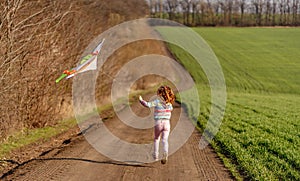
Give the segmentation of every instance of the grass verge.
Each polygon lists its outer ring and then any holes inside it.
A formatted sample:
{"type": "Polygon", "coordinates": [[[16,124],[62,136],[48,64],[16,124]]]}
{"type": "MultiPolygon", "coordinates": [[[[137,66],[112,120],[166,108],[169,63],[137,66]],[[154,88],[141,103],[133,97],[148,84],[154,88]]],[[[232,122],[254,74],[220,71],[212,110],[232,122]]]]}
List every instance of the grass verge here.
{"type": "Polygon", "coordinates": [[[52,127],[48,126],[43,128],[31,129],[26,129],[19,132],[9,137],[1,143],[0,150],[0,157],[1,159],[6,157],[12,151],[22,147],[33,143],[39,141],[46,141],[50,139],[52,137],[64,132],[65,131],[73,127],[77,124],[76,120],[72,118],[73,119],[67,119],[60,122],[55,126],[52,127]]]}

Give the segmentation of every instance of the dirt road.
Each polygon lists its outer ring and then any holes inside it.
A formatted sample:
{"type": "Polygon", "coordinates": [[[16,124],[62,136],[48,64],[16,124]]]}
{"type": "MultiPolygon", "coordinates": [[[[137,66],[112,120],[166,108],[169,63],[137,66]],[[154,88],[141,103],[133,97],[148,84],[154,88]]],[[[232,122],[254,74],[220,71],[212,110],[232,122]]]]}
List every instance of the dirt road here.
{"type": "MultiPolygon", "coordinates": [[[[163,165],[159,162],[155,162],[135,164],[127,162],[121,162],[115,161],[101,154],[87,142],[82,133],[64,142],[63,146],[55,148],[43,153],[40,157],[32,159],[24,163],[20,164],[14,169],[2,176],[1,180],[82,180],[173,180],[234,180],[228,171],[223,165],[212,148],[208,146],[204,150],[200,150],[198,146],[200,138],[200,134],[195,129],[187,142],[178,150],[174,154],[170,155],[167,164],[163,165]]],[[[138,144],[147,143],[151,143],[153,139],[153,129],[137,129],[129,127],[123,124],[116,116],[105,121],[105,125],[113,134],[126,141],[138,144]]],[[[183,113],[180,105],[176,103],[172,116],[172,120],[171,124],[172,128],[177,124],[179,115],[183,113]]],[[[137,103],[130,106],[137,115],[149,115],[150,111],[137,103]]],[[[98,134],[98,129],[99,125],[93,125],[85,134],[98,134]]],[[[189,125],[187,117],[183,114],[180,118],[186,120],[189,125]]],[[[135,154],[129,151],[127,154],[135,154]]],[[[121,148],[120,152],[125,152],[121,148]]]]}

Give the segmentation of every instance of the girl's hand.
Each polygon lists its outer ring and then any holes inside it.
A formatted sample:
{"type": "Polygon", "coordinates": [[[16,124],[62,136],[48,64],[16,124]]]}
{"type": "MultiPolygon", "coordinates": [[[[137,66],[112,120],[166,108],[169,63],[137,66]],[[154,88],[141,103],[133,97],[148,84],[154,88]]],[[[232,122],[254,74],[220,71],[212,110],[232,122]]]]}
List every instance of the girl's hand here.
{"type": "Polygon", "coordinates": [[[142,96],[139,96],[139,100],[142,101],[143,101],[143,100],[142,96]]]}

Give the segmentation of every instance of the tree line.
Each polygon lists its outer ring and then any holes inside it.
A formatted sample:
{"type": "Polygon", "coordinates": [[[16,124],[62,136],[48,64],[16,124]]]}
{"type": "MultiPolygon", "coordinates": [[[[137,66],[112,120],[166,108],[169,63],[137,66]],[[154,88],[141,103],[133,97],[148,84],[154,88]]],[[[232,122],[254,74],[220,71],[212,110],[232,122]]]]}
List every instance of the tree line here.
{"type": "Polygon", "coordinates": [[[168,19],[174,21],[190,26],[300,26],[300,0],[149,0],[149,4],[151,17],[168,19]]]}

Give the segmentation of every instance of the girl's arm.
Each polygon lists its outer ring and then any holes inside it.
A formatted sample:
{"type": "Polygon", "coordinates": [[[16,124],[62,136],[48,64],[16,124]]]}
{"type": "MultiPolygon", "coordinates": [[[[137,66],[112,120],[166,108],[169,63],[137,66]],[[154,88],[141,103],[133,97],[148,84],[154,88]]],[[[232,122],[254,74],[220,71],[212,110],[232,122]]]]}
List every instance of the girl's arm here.
{"type": "Polygon", "coordinates": [[[148,107],[149,108],[155,106],[153,103],[154,102],[148,102],[144,100],[143,99],[140,95],[139,97],[139,101],[144,107],[148,107]]]}
{"type": "Polygon", "coordinates": [[[171,103],[167,103],[166,105],[168,110],[169,109],[171,112],[173,109],[173,107],[171,103]]]}

